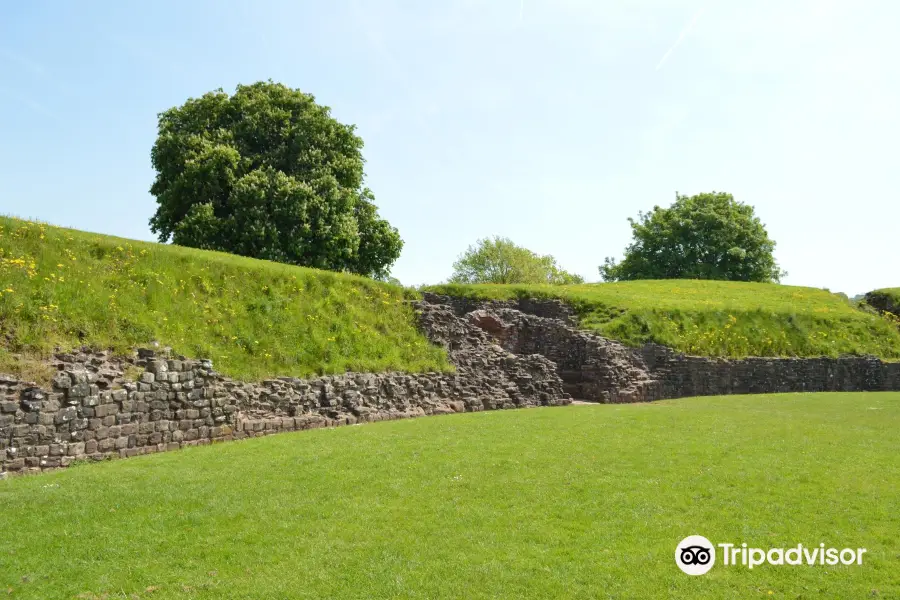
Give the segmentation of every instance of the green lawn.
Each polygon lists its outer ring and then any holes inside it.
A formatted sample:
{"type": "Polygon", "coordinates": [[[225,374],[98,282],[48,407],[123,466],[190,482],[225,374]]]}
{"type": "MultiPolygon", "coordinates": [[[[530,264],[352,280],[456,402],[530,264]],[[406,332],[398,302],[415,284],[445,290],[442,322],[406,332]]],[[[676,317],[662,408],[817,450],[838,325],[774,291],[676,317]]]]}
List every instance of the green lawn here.
{"type": "Polygon", "coordinates": [[[560,298],[577,307],[583,326],[630,345],[656,342],[690,354],[731,357],[762,356],[837,356],[842,354],[873,355],[888,359],[900,358],[900,329],[888,319],[859,309],[846,299],[821,289],[760,283],[686,280],[657,280],[563,286],[482,285],[441,285],[424,288],[434,292],[485,299],[509,299],[522,296],[560,298]]]}
{"type": "Polygon", "coordinates": [[[595,405],[465,414],[296,433],[79,467],[67,471],[0,481],[0,588],[14,598],[469,598],[837,598],[899,598],[900,584],[900,393],[860,393],[712,397],[674,400],[640,405],[595,405]],[[684,575],[674,565],[675,544],[689,534],[765,548],[797,545],[867,548],[863,566],[716,567],[701,578],[684,575]]]}
{"type": "Polygon", "coordinates": [[[399,287],[378,283],[366,278],[297,267],[221,253],[123,239],[0,217],[0,372],[11,372],[42,381],[41,359],[58,345],[66,349],[82,345],[128,351],[155,341],[191,358],[211,358],[219,371],[237,378],[255,380],[275,376],[304,376],[350,370],[363,371],[401,370],[413,372],[451,369],[444,351],[434,346],[417,330],[411,309],[403,302],[408,293],[399,287]]]}

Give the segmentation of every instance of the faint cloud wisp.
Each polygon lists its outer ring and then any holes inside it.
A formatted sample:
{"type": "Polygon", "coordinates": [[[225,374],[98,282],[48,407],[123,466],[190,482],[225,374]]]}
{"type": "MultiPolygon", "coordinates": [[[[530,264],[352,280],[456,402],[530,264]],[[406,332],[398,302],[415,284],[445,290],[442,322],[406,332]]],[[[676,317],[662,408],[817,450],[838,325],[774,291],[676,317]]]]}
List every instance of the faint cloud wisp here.
{"type": "Polygon", "coordinates": [[[666,62],[675,50],[691,32],[694,28],[699,19],[706,9],[706,6],[702,6],[693,16],[687,25],[682,30],[676,40],[663,56],[656,66],[655,70],[659,70],[666,62]]]}

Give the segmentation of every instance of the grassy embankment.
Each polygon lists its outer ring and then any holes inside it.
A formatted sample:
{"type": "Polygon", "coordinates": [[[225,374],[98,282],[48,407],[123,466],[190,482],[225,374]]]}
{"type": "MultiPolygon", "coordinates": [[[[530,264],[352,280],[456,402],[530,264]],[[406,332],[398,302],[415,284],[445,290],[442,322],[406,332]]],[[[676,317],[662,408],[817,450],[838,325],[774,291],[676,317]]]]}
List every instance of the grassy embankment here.
{"type": "Polygon", "coordinates": [[[524,296],[560,298],[572,304],[579,312],[582,326],[630,345],[652,342],[660,343],[690,354],[729,357],[764,356],[835,356],[843,354],[874,355],[888,359],[900,359],[900,329],[886,318],[859,309],[844,298],[821,289],[770,284],[685,280],[659,280],[565,286],[469,285],[439,285],[425,288],[434,292],[489,299],[508,299],[524,296]]]}
{"type": "Polygon", "coordinates": [[[41,380],[43,374],[39,360],[57,346],[68,349],[82,345],[125,351],[157,342],[191,358],[211,358],[219,371],[238,378],[255,379],[278,375],[302,376],[351,370],[374,371],[393,369],[415,372],[450,369],[446,355],[417,331],[411,310],[403,301],[408,291],[360,277],[284,265],[226,254],[117,238],[0,217],[0,370],[41,380]]]}
{"type": "Polygon", "coordinates": [[[899,598],[900,590],[900,393],[825,393],[691,398],[647,404],[582,406],[455,415],[295,433],[98,464],[0,482],[0,591],[20,599],[70,598],[207,599],[290,598],[530,599],[561,598],[899,598]],[[677,542],[695,533],[713,541],[760,548],[818,547],[867,548],[862,565],[725,567],[720,554],[709,574],[692,578],[678,570],[673,559],[677,542]]]}
{"type": "MultiPolygon", "coordinates": [[[[416,330],[410,308],[402,302],[411,292],[364,278],[302,268],[224,254],[117,238],[0,217],[0,370],[41,381],[48,375],[40,360],[58,346],[66,349],[82,345],[125,351],[157,342],[187,356],[211,358],[222,373],[247,380],[281,375],[305,376],[349,370],[374,371],[393,369],[413,372],[451,369],[445,355],[416,330]]],[[[834,356],[840,354],[871,354],[890,359],[900,358],[900,329],[886,318],[858,309],[840,297],[823,290],[775,285],[681,280],[562,286],[432,286],[432,290],[488,298],[509,298],[521,295],[561,297],[577,307],[585,327],[630,344],[655,341],[689,353],[714,356],[834,356]]]]}

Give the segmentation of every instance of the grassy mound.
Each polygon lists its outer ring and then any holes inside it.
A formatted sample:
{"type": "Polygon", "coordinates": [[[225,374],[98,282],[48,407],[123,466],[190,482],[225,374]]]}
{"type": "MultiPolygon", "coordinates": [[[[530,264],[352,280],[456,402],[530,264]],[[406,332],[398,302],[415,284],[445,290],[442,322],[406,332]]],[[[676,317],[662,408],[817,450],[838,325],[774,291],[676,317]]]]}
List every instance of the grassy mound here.
{"type": "Polygon", "coordinates": [[[225,254],[98,235],[9,218],[0,218],[0,370],[27,375],[33,358],[48,354],[56,346],[67,348],[83,345],[124,350],[157,342],[187,356],[212,358],[217,369],[234,377],[256,379],[274,375],[300,376],[356,370],[360,371],[403,370],[412,372],[450,369],[445,353],[432,345],[418,332],[403,289],[359,277],[290,266],[225,254]]]}
{"type": "Polygon", "coordinates": [[[559,298],[571,303],[578,311],[583,326],[630,345],[655,342],[695,355],[730,357],[763,356],[836,356],[842,354],[869,354],[891,359],[900,357],[900,331],[886,319],[857,309],[845,298],[820,289],[769,284],[686,280],[657,280],[563,286],[472,285],[441,285],[425,288],[432,292],[484,299],[509,299],[523,296],[559,298]]]}
{"type": "Polygon", "coordinates": [[[603,405],[465,414],[296,433],[85,466],[39,476],[0,481],[0,588],[15,598],[466,598],[900,598],[900,461],[900,393],[861,393],[707,397],[634,405],[603,405]],[[868,549],[861,566],[724,566],[720,554],[711,572],[699,578],[682,574],[674,563],[675,544],[694,533],[713,541],[761,548],[834,546],[868,549]]]}

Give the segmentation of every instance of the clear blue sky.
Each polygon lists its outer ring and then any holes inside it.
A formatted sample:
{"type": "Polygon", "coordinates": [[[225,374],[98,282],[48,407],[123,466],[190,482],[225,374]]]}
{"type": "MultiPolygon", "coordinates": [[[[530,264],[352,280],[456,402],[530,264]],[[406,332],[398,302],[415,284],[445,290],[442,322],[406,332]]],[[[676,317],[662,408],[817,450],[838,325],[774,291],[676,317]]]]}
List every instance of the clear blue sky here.
{"type": "Polygon", "coordinates": [[[406,245],[393,273],[406,285],[444,281],[456,256],[481,236],[504,235],[536,252],[554,254],[562,266],[595,281],[604,256],[620,256],[631,235],[625,218],[673,200],[676,192],[728,191],[754,207],[778,244],[775,257],[790,274],[785,283],[829,288],[852,295],[879,287],[900,285],[898,253],[900,159],[900,4],[892,0],[627,1],[622,0],[248,1],[33,1],[0,3],[0,212],[103,233],[153,240],[147,221],[155,210],[149,152],[155,138],[157,113],[208,91],[271,78],[315,95],[340,121],[356,124],[366,144],[367,176],[381,214],[399,229],[406,245]]]}

